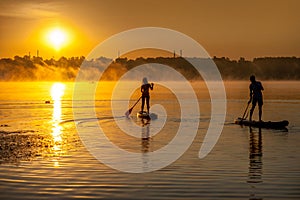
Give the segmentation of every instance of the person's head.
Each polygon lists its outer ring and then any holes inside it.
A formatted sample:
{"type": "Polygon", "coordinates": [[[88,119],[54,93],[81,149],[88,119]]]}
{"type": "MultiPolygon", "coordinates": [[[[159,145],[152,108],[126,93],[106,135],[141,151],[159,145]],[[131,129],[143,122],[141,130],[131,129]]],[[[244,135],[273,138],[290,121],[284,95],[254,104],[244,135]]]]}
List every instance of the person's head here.
{"type": "Polygon", "coordinates": [[[147,77],[144,77],[142,81],[144,85],[145,84],[149,84],[148,83],[147,77]]]}
{"type": "Polygon", "coordinates": [[[253,82],[255,82],[255,76],[253,75],[250,76],[250,81],[253,82]]]}

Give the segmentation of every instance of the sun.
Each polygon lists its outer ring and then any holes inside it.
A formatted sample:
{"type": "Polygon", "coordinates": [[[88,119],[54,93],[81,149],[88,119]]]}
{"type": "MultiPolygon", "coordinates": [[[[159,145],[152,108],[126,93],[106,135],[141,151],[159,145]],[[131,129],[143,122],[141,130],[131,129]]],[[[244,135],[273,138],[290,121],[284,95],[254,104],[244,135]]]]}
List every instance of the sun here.
{"type": "Polygon", "coordinates": [[[46,37],[47,43],[51,46],[56,50],[59,50],[66,45],[67,45],[69,38],[67,31],[63,30],[65,29],[59,28],[58,27],[56,28],[51,29],[47,32],[46,37]]]}

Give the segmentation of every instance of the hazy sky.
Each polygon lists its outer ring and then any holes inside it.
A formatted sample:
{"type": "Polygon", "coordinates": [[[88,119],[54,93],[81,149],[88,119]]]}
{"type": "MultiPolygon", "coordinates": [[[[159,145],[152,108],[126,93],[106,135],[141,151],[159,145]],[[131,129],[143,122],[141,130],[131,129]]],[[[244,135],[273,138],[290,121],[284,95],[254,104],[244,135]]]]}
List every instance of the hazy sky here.
{"type": "Polygon", "coordinates": [[[20,1],[6,0],[0,0],[0,57],[11,57],[15,55],[23,56],[29,52],[34,56],[38,48],[42,57],[79,56],[86,56],[94,47],[105,39],[115,34],[128,29],[149,26],[155,26],[173,29],[181,32],[191,37],[200,43],[208,52],[212,56],[223,56],[233,58],[245,57],[249,59],[265,56],[300,56],[300,1],[296,0],[279,1],[275,0],[269,1],[242,1],[238,0],[216,1],[186,0],[182,1],[152,0],[126,0],[121,1],[111,0],[89,0],[85,1],[79,0],[60,1],[56,0],[24,0],[20,1]],[[47,45],[44,38],[47,30],[58,26],[69,32],[70,43],[57,52],[47,45]]]}

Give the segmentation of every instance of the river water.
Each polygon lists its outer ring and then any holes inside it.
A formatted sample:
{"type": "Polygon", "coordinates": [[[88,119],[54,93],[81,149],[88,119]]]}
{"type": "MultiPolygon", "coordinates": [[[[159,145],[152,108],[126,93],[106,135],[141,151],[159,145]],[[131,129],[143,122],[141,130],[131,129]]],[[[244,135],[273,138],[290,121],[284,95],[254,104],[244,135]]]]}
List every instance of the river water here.
{"type": "MultiPolygon", "coordinates": [[[[248,82],[230,81],[225,82],[227,99],[226,119],[222,133],[217,143],[206,157],[199,159],[198,155],[210,121],[211,107],[209,94],[204,83],[200,82],[192,83],[199,103],[200,119],[196,137],[182,156],[169,165],[159,170],[145,173],[128,173],[113,169],[96,159],[83,143],[78,134],[78,126],[89,132],[97,130],[95,123],[100,126],[110,141],[122,149],[143,155],[161,149],[174,138],[181,122],[191,120],[199,120],[192,117],[185,119],[180,116],[180,105],[174,93],[157,82],[151,95],[151,105],[160,104],[165,112],[157,113],[159,118],[147,122],[136,119],[135,114],[140,110],[140,103],[134,108],[130,119],[120,115],[113,117],[111,109],[111,92],[115,83],[101,83],[95,95],[95,118],[84,117],[74,120],[72,102],[74,83],[32,82],[2,82],[0,96],[0,199],[69,199],[74,198],[89,199],[300,199],[300,191],[300,82],[284,82],[264,81],[264,107],[263,120],[270,121],[289,120],[288,130],[277,130],[243,127],[233,124],[234,119],[243,115],[249,95],[248,82]],[[135,124],[139,131],[133,133],[142,137],[134,137],[123,132],[117,125],[125,126],[135,124]]],[[[133,105],[140,95],[138,89],[132,93],[129,107],[133,105]]],[[[85,99],[75,108],[83,113],[87,109],[85,99]]],[[[104,145],[99,151],[106,153],[108,148],[104,145]]],[[[126,111],[128,107],[117,107],[116,110],[126,111]]],[[[151,165],[151,161],[146,160],[146,165],[151,165]]],[[[255,110],[254,119],[258,117],[255,110]]],[[[123,98],[115,101],[125,101],[123,98]]],[[[107,157],[114,157],[108,153],[107,157]]],[[[126,163],[126,159],[119,161],[126,163]]]]}

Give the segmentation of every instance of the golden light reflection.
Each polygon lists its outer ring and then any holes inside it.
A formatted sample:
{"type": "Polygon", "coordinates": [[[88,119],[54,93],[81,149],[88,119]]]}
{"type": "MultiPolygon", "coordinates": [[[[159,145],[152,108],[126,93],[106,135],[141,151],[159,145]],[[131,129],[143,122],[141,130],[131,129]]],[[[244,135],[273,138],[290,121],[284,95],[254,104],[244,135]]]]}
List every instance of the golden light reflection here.
{"type": "Polygon", "coordinates": [[[59,102],[64,93],[65,87],[65,85],[61,83],[55,83],[52,85],[51,92],[51,96],[54,101],[57,100],[59,100],[59,102]]]}
{"type": "Polygon", "coordinates": [[[59,166],[59,162],[58,162],[60,154],[61,150],[62,152],[61,145],[62,140],[61,133],[62,128],[60,124],[61,120],[61,113],[62,115],[61,106],[61,97],[64,95],[65,85],[61,83],[55,83],[52,85],[51,92],[51,96],[54,102],[53,103],[52,129],[52,134],[54,145],[53,144],[54,158],[54,166],[57,167],[59,166]]]}

